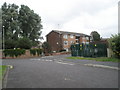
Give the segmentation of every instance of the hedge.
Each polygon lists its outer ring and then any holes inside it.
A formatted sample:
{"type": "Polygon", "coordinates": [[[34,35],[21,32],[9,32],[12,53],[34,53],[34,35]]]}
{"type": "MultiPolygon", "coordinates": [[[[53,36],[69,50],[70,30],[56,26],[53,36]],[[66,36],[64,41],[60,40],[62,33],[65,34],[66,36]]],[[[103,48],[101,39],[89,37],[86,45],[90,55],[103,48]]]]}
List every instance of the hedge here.
{"type": "Polygon", "coordinates": [[[35,56],[37,54],[39,57],[42,53],[42,49],[30,49],[30,54],[35,56]]]}
{"type": "Polygon", "coordinates": [[[3,52],[6,58],[8,56],[13,57],[17,57],[25,54],[25,49],[5,49],[3,52]]]}

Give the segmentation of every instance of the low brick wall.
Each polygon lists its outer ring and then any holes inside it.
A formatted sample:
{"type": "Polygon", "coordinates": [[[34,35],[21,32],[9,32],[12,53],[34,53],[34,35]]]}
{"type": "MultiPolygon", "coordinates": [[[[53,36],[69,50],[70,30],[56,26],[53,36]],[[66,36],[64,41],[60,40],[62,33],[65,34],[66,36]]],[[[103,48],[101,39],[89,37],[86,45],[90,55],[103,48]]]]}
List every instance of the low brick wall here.
{"type": "MultiPolygon", "coordinates": [[[[29,50],[26,50],[25,55],[23,55],[16,57],[8,57],[10,56],[4,57],[4,55],[2,55],[2,59],[11,59],[22,58],[20,59],[24,58],[22,59],[27,58],[32,58],[37,57],[42,57],[37,55],[37,53],[35,56],[31,55],[29,50]]],[[[2,53],[1,51],[0,53],[2,53]]]]}
{"type": "MultiPolygon", "coordinates": [[[[42,56],[34,55],[36,56],[31,55],[29,50],[26,50],[26,51],[25,55],[23,55],[16,57],[8,57],[10,56],[4,57],[4,55],[2,55],[2,51],[0,51],[0,59],[12,59],[21,58],[19,59],[30,58],[40,57],[42,56]]],[[[71,52],[61,52],[57,53],[47,54],[44,55],[47,56],[56,55],[60,55],[71,54],[71,52]]]]}
{"type": "Polygon", "coordinates": [[[71,54],[71,52],[61,52],[57,53],[53,53],[50,55],[60,55],[71,54]]]}

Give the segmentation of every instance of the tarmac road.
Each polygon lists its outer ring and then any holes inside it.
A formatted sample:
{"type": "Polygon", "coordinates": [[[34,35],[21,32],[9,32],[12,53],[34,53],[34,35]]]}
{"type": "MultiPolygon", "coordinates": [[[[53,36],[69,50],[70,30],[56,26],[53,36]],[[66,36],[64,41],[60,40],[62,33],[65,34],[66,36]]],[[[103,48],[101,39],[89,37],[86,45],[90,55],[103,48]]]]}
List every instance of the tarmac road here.
{"type": "Polygon", "coordinates": [[[112,66],[117,67],[117,63],[107,62],[98,62],[86,60],[77,60],[75,61],[66,59],[64,58],[69,56],[67,55],[60,55],[56,56],[48,56],[40,58],[22,59],[17,59],[3,60],[3,64],[6,65],[12,65],[14,69],[10,69],[8,75],[6,86],[6,88],[118,88],[118,70],[111,69],[107,68],[102,68],[92,67],[84,65],[85,64],[99,64],[112,66]]]}

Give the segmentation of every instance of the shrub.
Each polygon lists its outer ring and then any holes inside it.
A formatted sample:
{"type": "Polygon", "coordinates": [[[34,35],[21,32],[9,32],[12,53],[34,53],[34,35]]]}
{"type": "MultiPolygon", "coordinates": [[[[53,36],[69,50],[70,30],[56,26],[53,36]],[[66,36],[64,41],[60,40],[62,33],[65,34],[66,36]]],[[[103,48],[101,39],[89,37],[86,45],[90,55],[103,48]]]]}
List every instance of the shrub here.
{"type": "Polygon", "coordinates": [[[30,49],[30,54],[35,56],[36,54],[36,49],[30,49]]]}
{"type": "Polygon", "coordinates": [[[30,54],[34,55],[35,57],[36,53],[39,57],[42,53],[42,49],[30,49],[30,54]]]}
{"type": "Polygon", "coordinates": [[[20,56],[24,54],[25,54],[25,49],[5,49],[3,52],[6,58],[7,56],[14,57],[15,56],[16,57],[20,56]]]}
{"type": "Polygon", "coordinates": [[[42,49],[37,49],[37,54],[39,57],[42,53],[42,49]]]}
{"type": "Polygon", "coordinates": [[[13,54],[17,57],[18,56],[24,55],[25,53],[25,49],[16,49],[14,50],[15,54],[13,54]]]}
{"type": "Polygon", "coordinates": [[[44,53],[51,53],[52,51],[51,52],[51,47],[49,43],[48,42],[44,42],[42,46],[43,48],[44,53]]]}
{"type": "Polygon", "coordinates": [[[120,58],[120,34],[116,35],[112,35],[112,36],[109,40],[109,45],[111,49],[112,49],[114,53],[117,58],[120,58]]]}

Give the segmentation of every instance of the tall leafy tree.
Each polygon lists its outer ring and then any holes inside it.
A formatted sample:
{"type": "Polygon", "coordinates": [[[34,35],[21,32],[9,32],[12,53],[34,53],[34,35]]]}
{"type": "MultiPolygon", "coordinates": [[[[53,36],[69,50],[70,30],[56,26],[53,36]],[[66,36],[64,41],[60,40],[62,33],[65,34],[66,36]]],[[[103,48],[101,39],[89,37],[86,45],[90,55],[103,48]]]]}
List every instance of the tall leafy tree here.
{"type": "Polygon", "coordinates": [[[96,31],[92,31],[91,34],[93,41],[100,41],[101,39],[100,38],[100,34],[96,31]]]}
{"type": "MultiPolygon", "coordinates": [[[[5,42],[5,47],[13,48],[14,47],[21,46],[16,44],[18,43],[18,42],[22,40],[24,41],[24,38],[26,38],[30,40],[30,42],[32,42],[34,46],[37,41],[38,43],[38,39],[40,38],[42,26],[41,23],[41,17],[28,7],[29,6],[21,5],[20,9],[17,5],[13,4],[11,4],[7,5],[7,3],[4,3],[2,6],[2,30],[4,34],[5,42]],[[9,41],[13,41],[15,43],[10,43],[9,41]],[[12,46],[7,46],[7,45],[11,45],[12,46]],[[21,39],[22,37],[23,39],[21,39]]],[[[23,45],[25,45],[24,43],[23,45]]]]}
{"type": "Polygon", "coordinates": [[[40,30],[42,29],[41,20],[41,18],[38,14],[34,13],[35,12],[28,7],[29,6],[21,5],[21,7],[19,13],[19,19],[20,23],[21,33],[22,37],[28,37],[30,40],[35,41],[36,41],[40,38],[41,32],[40,30]]]}
{"type": "Polygon", "coordinates": [[[7,5],[7,3],[4,3],[2,7],[2,33],[4,34],[3,39],[4,37],[4,42],[3,43],[5,44],[5,48],[15,48],[16,44],[16,40],[18,40],[19,29],[18,14],[18,6],[14,4],[11,4],[7,5]],[[13,43],[10,42],[11,40],[12,42],[13,43]]]}
{"type": "Polygon", "coordinates": [[[18,6],[14,4],[11,4],[7,5],[7,3],[4,3],[2,7],[2,21],[3,19],[2,23],[4,32],[4,35],[5,39],[10,39],[17,40],[18,38],[19,29],[18,14],[18,6]]]}

